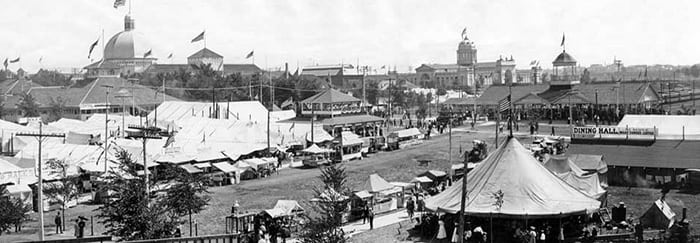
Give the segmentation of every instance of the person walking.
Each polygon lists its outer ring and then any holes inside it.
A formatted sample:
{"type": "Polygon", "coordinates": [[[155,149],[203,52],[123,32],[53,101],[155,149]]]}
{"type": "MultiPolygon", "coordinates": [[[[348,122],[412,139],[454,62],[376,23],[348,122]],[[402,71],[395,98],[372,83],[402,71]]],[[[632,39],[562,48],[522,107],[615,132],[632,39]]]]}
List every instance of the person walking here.
{"type": "Polygon", "coordinates": [[[56,229],[55,230],[56,234],[62,234],[63,232],[62,226],[62,222],[60,212],[58,212],[55,217],[54,220],[55,225],[56,229]]]}
{"type": "Polygon", "coordinates": [[[445,229],[444,220],[443,216],[440,216],[438,222],[438,231],[436,237],[436,238],[438,241],[439,242],[444,242],[444,241],[447,237],[446,231],[445,229]]]}
{"type": "Polygon", "coordinates": [[[411,197],[413,196],[409,197],[407,203],[406,202],[406,207],[408,215],[410,221],[411,223],[414,215],[415,204],[412,198],[414,197],[411,197]]]}
{"type": "Polygon", "coordinates": [[[368,215],[369,207],[370,206],[366,205],[365,206],[361,211],[361,215],[363,222],[362,224],[365,224],[368,218],[368,215]]]}
{"type": "Polygon", "coordinates": [[[368,210],[368,215],[370,227],[370,230],[374,229],[373,228],[373,224],[374,216],[375,216],[372,208],[370,206],[368,210]]]}

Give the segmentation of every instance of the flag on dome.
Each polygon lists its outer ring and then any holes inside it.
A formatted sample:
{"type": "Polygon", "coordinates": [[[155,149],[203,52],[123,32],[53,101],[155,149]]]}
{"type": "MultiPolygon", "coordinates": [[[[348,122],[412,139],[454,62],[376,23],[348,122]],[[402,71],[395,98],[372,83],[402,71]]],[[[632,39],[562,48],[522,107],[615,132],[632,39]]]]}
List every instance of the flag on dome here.
{"type": "Polygon", "coordinates": [[[197,36],[193,39],[192,38],[191,43],[197,42],[202,40],[204,39],[205,31],[202,32],[197,36]]]}
{"type": "Polygon", "coordinates": [[[144,54],[144,58],[145,58],[152,55],[152,50],[150,49],[144,54]]]}
{"type": "Polygon", "coordinates": [[[246,59],[250,58],[254,56],[254,50],[253,50],[248,54],[246,55],[246,59]]]}
{"type": "Polygon", "coordinates": [[[94,49],[97,45],[99,41],[99,37],[93,44],[92,43],[89,50],[88,59],[91,57],[91,53],[92,53],[94,49]]]}
{"type": "Polygon", "coordinates": [[[170,53],[167,58],[169,59],[173,57],[173,53],[170,53]]]}
{"type": "Polygon", "coordinates": [[[15,63],[20,61],[20,57],[15,58],[17,59],[11,60],[10,59],[10,63],[15,63]]]}
{"type": "Polygon", "coordinates": [[[565,42],[565,35],[563,32],[562,39],[560,46],[564,46],[565,42]]]}
{"type": "Polygon", "coordinates": [[[113,7],[116,8],[121,7],[119,6],[124,6],[126,1],[127,0],[115,0],[113,7]]]}

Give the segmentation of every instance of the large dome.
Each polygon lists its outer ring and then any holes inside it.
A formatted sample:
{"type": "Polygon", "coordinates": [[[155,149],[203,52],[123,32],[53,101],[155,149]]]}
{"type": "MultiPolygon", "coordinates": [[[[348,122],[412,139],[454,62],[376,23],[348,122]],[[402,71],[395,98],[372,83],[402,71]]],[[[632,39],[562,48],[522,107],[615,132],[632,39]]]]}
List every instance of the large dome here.
{"type": "Polygon", "coordinates": [[[144,48],[144,44],[148,44],[142,34],[134,29],[134,21],[128,14],[125,18],[125,29],[111,37],[105,46],[103,56],[105,60],[112,59],[118,59],[141,58],[142,56],[148,49],[144,48]]]}
{"type": "Polygon", "coordinates": [[[134,58],[135,56],[133,32],[130,30],[120,32],[115,35],[106,43],[104,51],[104,59],[115,59],[134,58]]]}

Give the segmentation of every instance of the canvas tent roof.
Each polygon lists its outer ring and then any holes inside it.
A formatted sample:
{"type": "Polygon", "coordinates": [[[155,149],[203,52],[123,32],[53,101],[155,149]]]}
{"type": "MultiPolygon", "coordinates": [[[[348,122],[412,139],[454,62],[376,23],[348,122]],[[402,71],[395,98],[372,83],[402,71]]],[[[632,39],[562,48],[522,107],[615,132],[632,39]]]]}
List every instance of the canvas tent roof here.
{"type": "Polygon", "coordinates": [[[667,115],[625,115],[622,120],[618,123],[618,127],[624,127],[626,126],[638,128],[656,128],[658,132],[657,139],[681,139],[685,132],[685,139],[694,139],[696,140],[700,139],[700,120],[700,116],[684,115],[675,115],[671,116],[667,115]]]}
{"type": "Polygon", "coordinates": [[[583,170],[570,160],[567,156],[556,155],[549,157],[544,166],[570,185],[592,198],[601,199],[605,195],[605,191],[602,186],[598,174],[594,172],[590,173],[583,170]]]}
{"type": "MultiPolygon", "coordinates": [[[[491,215],[497,217],[518,217],[527,216],[533,218],[557,217],[575,214],[582,214],[599,207],[600,202],[587,196],[563,181],[550,172],[528,152],[516,138],[510,138],[497,150],[490,155],[476,168],[470,172],[467,178],[467,196],[466,213],[472,215],[491,215]],[[503,195],[495,200],[494,195],[503,195]],[[501,202],[499,208],[495,202],[501,202]]],[[[426,207],[433,211],[443,211],[449,213],[459,213],[462,194],[461,181],[458,181],[444,191],[426,200],[426,207]]]]}
{"type": "Polygon", "coordinates": [[[647,211],[640,217],[640,221],[643,226],[658,229],[668,229],[674,223],[675,214],[668,204],[660,199],[655,201],[647,211]]]}
{"type": "Polygon", "coordinates": [[[410,181],[412,182],[427,183],[434,182],[431,179],[425,176],[421,176],[419,177],[415,177],[415,178],[410,181]]]}
{"type": "Polygon", "coordinates": [[[241,170],[227,162],[219,162],[217,163],[213,163],[212,165],[223,172],[227,173],[232,172],[236,172],[241,170]]]}
{"type": "Polygon", "coordinates": [[[191,164],[184,164],[179,166],[184,169],[187,172],[191,174],[200,173],[202,172],[202,170],[198,168],[191,164]]]}
{"type": "Polygon", "coordinates": [[[419,176],[424,176],[429,178],[434,181],[438,180],[447,175],[447,173],[443,171],[435,170],[429,170],[425,172],[420,174],[419,176]]]}
{"type": "Polygon", "coordinates": [[[365,182],[361,188],[361,189],[372,193],[376,193],[381,191],[388,190],[394,188],[394,186],[393,185],[389,183],[377,174],[372,174],[369,176],[369,180],[365,181],[365,182]]]}
{"type": "Polygon", "coordinates": [[[582,169],[588,171],[596,171],[600,174],[606,174],[608,169],[607,165],[604,160],[602,155],[588,154],[569,154],[569,159],[575,164],[582,169]]]}
{"type": "Polygon", "coordinates": [[[342,138],[342,144],[343,146],[348,145],[360,144],[364,142],[359,138],[360,137],[356,134],[348,131],[344,131],[341,136],[342,138]]]}
{"type": "Polygon", "coordinates": [[[396,134],[397,137],[409,137],[419,135],[421,135],[421,132],[416,128],[409,128],[411,129],[406,129],[393,132],[392,134],[396,134]]]}
{"type": "Polygon", "coordinates": [[[281,209],[285,214],[286,215],[291,215],[304,212],[304,208],[300,206],[300,205],[297,201],[293,200],[278,200],[274,207],[274,208],[279,209],[281,209]]]}
{"type": "Polygon", "coordinates": [[[314,154],[326,153],[333,152],[333,150],[329,149],[321,148],[316,145],[317,144],[312,144],[311,146],[303,150],[302,151],[302,152],[314,154]]]}

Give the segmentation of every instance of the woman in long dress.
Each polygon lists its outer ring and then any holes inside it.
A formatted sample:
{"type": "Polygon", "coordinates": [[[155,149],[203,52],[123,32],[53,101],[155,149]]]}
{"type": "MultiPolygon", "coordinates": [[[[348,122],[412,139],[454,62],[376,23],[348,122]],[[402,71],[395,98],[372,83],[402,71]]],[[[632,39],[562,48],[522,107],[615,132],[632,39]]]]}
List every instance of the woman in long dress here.
{"type": "Polygon", "coordinates": [[[460,242],[459,239],[458,228],[459,230],[459,225],[456,221],[453,233],[451,240],[452,243],[456,243],[460,242]]]}
{"type": "Polygon", "coordinates": [[[447,236],[444,224],[444,220],[442,216],[439,217],[438,224],[439,225],[438,232],[436,238],[438,241],[439,242],[443,242],[447,237],[447,236]]]}

